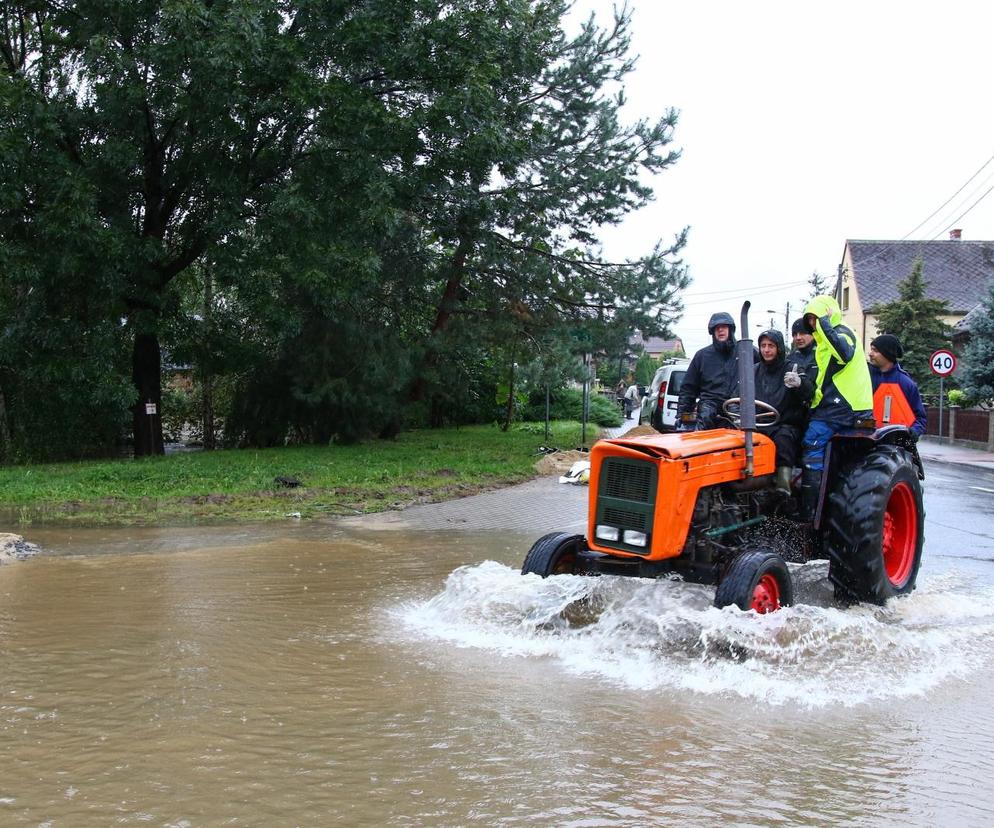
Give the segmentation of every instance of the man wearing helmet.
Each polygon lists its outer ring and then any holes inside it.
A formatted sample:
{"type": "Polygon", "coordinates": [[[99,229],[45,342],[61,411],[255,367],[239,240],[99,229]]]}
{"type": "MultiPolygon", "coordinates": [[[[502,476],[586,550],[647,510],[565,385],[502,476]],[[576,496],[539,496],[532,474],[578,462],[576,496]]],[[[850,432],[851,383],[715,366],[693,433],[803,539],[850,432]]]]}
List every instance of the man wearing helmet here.
{"type": "Polygon", "coordinates": [[[677,409],[677,422],[679,427],[682,416],[693,411],[696,403],[696,431],[715,428],[726,423],[719,423],[722,405],[727,399],[737,396],[738,382],[738,360],[735,345],[735,324],[731,314],[720,312],[712,315],[708,324],[708,331],[712,338],[712,343],[697,351],[691,361],[682,384],[677,409]]]}

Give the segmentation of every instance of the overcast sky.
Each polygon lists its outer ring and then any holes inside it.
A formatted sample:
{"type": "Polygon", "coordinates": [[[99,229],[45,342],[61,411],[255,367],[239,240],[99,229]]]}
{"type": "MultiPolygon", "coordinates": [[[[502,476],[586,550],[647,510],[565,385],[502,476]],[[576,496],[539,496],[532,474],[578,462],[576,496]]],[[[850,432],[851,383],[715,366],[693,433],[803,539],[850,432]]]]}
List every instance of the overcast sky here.
{"type": "MultiPolygon", "coordinates": [[[[686,311],[675,329],[690,353],[707,343],[706,321],[713,310],[727,310],[737,318],[743,298],[753,300],[753,322],[768,324],[772,308],[782,328],[787,301],[795,319],[812,270],[834,278],[846,239],[901,239],[938,208],[994,155],[994,107],[992,103],[994,3],[843,0],[832,3],[629,0],[634,12],[633,49],[641,58],[626,87],[628,118],[657,116],[670,106],[681,111],[674,142],[684,154],[678,163],[655,179],[657,201],[604,235],[607,255],[633,257],[649,250],[658,236],[668,241],[684,225],[691,229],[684,257],[694,281],[685,296],[686,311]]],[[[909,238],[947,238],[950,224],[963,228],[963,239],[994,239],[994,191],[956,222],[994,183],[994,160],[955,199],[909,238]]],[[[578,0],[576,11],[593,10],[606,24],[614,4],[609,0],[578,0]]]]}

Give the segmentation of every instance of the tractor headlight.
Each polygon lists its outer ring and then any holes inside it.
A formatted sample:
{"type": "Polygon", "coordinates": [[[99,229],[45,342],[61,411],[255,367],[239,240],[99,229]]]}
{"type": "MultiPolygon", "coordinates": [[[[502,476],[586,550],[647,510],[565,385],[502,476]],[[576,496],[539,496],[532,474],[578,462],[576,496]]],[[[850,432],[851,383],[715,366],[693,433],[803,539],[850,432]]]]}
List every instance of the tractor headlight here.
{"type": "Polygon", "coordinates": [[[595,535],[597,539],[616,542],[619,538],[619,530],[617,527],[606,525],[597,525],[595,535]]]}
{"type": "Polygon", "coordinates": [[[632,530],[625,530],[623,537],[624,543],[634,546],[639,546],[644,547],[647,543],[647,535],[643,532],[632,530]]]}

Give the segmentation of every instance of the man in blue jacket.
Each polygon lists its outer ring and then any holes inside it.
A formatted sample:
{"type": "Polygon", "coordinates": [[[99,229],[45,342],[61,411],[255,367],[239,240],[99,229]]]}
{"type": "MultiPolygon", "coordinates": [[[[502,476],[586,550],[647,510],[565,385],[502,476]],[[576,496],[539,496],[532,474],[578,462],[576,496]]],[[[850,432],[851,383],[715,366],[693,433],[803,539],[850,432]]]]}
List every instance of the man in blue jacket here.
{"type": "Polygon", "coordinates": [[[874,416],[878,427],[890,424],[898,424],[907,426],[916,439],[926,432],[927,417],[917,385],[898,362],[903,354],[903,348],[896,335],[884,334],[872,339],[868,353],[870,372],[874,395],[874,416]]]}

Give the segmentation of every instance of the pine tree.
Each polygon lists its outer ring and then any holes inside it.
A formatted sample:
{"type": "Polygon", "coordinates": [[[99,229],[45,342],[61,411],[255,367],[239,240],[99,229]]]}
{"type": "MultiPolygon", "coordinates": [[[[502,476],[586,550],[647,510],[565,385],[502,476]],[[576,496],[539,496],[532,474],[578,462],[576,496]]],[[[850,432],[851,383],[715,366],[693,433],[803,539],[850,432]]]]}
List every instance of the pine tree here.
{"type": "Polygon", "coordinates": [[[817,296],[824,295],[829,295],[833,293],[828,279],[814,270],[808,280],[811,290],[808,298],[811,299],[817,296]]]}
{"type": "Polygon", "coordinates": [[[880,333],[889,333],[898,337],[904,349],[904,354],[900,361],[902,366],[915,380],[923,392],[934,392],[938,390],[938,378],[930,370],[929,357],[935,350],[948,346],[951,332],[948,326],[940,317],[950,313],[947,301],[926,298],[927,283],[923,275],[923,261],[920,257],[914,260],[911,274],[898,284],[899,297],[892,302],[873,306],[869,311],[877,316],[877,326],[880,333]]]}
{"type": "Polygon", "coordinates": [[[971,337],[963,355],[964,368],[960,377],[963,388],[970,397],[989,406],[994,404],[994,286],[992,286],[982,304],[982,311],[971,322],[970,332],[971,337]]]}

